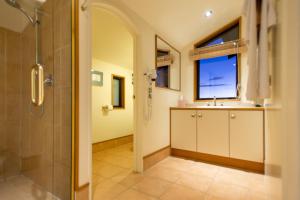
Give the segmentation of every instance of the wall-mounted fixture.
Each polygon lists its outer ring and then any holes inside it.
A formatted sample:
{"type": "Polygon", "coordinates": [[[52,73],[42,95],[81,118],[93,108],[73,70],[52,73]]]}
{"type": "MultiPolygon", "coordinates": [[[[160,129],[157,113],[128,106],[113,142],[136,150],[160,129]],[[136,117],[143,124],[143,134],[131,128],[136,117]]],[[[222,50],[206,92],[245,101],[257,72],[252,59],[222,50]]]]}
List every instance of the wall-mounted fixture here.
{"type": "Polygon", "coordinates": [[[103,86],[103,72],[97,71],[92,69],[91,72],[92,85],[95,86],[101,86],[99,87],[103,86]]]}
{"type": "Polygon", "coordinates": [[[104,105],[103,107],[102,105],[102,110],[105,112],[112,111],[113,110],[113,106],[111,105],[104,105]]]}
{"type": "Polygon", "coordinates": [[[157,76],[157,71],[154,69],[150,70],[147,70],[144,74],[146,81],[146,99],[144,109],[144,117],[146,120],[150,120],[152,115],[152,85],[155,80],[156,82],[157,76]]]}
{"type": "Polygon", "coordinates": [[[149,84],[153,84],[151,83],[156,80],[157,76],[157,73],[155,69],[151,69],[153,70],[149,70],[143,74],[145,75],[143,76],[146,76],[147,80],[149,84]]]}

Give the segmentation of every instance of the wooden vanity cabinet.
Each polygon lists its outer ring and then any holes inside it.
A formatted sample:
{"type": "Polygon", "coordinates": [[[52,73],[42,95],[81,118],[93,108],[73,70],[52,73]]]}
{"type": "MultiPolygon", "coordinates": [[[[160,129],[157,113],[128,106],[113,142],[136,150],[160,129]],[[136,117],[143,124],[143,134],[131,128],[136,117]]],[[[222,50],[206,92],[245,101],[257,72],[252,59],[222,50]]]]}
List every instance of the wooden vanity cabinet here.
{"type": "Polygon", "coordinates": [[[177,156],[189,158],[224,165],[236,167],[263,173],[264,171],[264,112],[263,108],[231,109],[227,108],[217,109],[203,109],[199,108],[195,109],[190,108],[186,109],[178,108],[171,108],[170,112],[171,122],[170,126],[171,132],[171,154],[177,156]]]}
{"type": "Polygon", "coordinates": [[[197,111],[195,110],[172,110],[171,113],[171,144],[172,148],[180,149],[185,150],[192,151],[196,151],[196,123],[197,115],[196,117],[197,111]]]}
{"type": "Polygon", "coordinates": [[[264,133],[263,126],[264,128],[263,121],[264,121],[263,116],[263,111],[230,111],[230,157],[240,159],[252,161],[257,162],[264,162],[264,153],[263,146],[264,136],[263,131],[264,133]]]}
{"type": "Polygon", "coordinates": [[[229,157],[229,130],[228,115],[228,111],[206,110],[198,110],[197,113],[197,152],[221,156],[229,157]]]}

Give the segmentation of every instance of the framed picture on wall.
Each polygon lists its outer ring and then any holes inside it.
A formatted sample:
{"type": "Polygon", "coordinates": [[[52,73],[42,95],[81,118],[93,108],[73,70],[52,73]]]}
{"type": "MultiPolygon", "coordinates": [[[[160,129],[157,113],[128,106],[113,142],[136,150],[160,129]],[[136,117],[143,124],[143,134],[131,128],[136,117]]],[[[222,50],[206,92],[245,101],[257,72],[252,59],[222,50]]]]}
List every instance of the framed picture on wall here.
{"type": "Polygon", "coordinates": [[[101,86],[99,87],[103,86],[103,72],[97,71],[92,69],[91,72],[92,85],[95,86],[101,86]]]}

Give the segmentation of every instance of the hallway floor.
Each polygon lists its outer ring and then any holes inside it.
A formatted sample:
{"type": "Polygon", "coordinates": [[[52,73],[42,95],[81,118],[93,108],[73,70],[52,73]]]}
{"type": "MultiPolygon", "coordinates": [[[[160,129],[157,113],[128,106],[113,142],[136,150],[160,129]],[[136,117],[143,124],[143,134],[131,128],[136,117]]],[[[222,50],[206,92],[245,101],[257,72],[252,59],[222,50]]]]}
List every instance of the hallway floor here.
{"type": "Polygon", "coordinates": [[[139,174],[132,172],[132,144],[128,144],[93,154],[93,190],[94,200],[108,200],[112,199],[119,200],[275,200],[267,194],[268,182],[267,177],[262,175],[203,163],[173,157],[169,157],[148,170],[143,174],[139,174]]]}

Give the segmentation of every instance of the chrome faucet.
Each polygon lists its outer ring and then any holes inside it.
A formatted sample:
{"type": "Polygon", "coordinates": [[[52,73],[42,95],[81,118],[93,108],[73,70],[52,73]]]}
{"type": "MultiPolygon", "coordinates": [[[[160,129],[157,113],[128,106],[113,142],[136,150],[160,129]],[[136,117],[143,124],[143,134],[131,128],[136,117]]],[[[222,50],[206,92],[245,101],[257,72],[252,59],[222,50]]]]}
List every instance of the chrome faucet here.
{"type": "Polygon", "coordinates": [[[214,96],[214,106],[216,106],[217,105],[216,100],[216,96],[214,96]]]}

